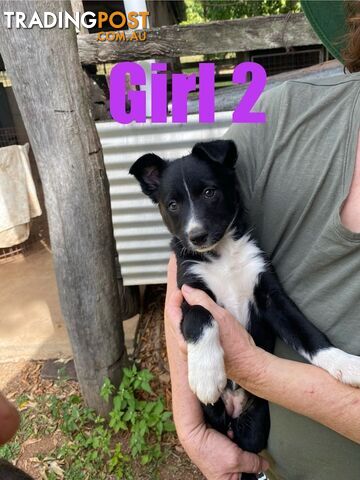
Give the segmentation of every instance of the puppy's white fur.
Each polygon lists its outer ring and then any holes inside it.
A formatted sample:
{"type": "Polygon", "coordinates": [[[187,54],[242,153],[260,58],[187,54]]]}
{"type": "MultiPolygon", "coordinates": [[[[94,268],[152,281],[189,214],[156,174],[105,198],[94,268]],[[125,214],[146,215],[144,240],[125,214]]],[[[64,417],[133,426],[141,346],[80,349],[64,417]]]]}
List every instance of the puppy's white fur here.
{"type": "MultiPolygon", "coordinates": [[[[256,244],[246,235],[235,241],[229,231],[218,244],[216,250],[216,255],[203,262],[195,262],[190,268],[193,274],[201,278],[215,295],[217,303],[221,305],[234,315],[241,324],[246,327],[249,320],[249,304],[254,301],[254,289],[258,281],[259,274],[265,270],[265,263],[256,244]]],[[[217,324],[214,320],[213,326],[205,328],[201,337],[197,342],[188,344],[189,372],[189,382],[193,391],[204,404],[213,403],[218,400],[226,384],[226,377],[223,358],[223,351],[220,344],[217,324]]],[[[237,413],[241,412],[244,401],[238,393],[239,398],[232,400],[237,413]]]]}
{"type": "Polygon", "coordinates": [[[216,402],[220,396],[226,385],[227,380],[224,363],[223,355],[223,350],[220,344],[218,324],[214,319],[210,325],[205,327],[200,338],[194,343],[188,343],[188,373],[189,385],[200,401],[205,404],[212,404],[216,402]]]}
{"type": "Polygon", "coordinates": [[[349,354],[335,347],[332,347],[321,350],[311,357],[303,352],[302,355],[310,361],[314,365],[321,367],[343,383],[351,385],[355,387],[360,387],[360,357],[349,354]]]}
{"type": "Polygon", "coordinates": [[[192,273],[201,278],[203,281],[215,295],[217,303],[227,309],[245,328],[249,320],[249,306],[254,300],[254,290],[260,275],[266,269],[264,258],[260,255],[261,251],[251,239],[249,235],[245,235],[236,241],[229,231],[218,244],[216,250],[217,256],[209,257],[209,261],[199,262],[195,262],[190,268],[192,273]]]}

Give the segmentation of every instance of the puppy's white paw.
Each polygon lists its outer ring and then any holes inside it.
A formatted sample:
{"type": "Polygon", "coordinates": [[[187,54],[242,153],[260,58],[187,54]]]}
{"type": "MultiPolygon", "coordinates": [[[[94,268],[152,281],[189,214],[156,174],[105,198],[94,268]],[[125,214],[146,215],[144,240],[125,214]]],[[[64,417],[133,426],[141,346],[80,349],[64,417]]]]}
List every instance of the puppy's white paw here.
{"type": "Polygon", "coordinates": [[[209,326],[205,327],[199,340],[195,343],[188,343],[188,373],[189,385],[200,401],[205,404],[213,404],[218,400],[226,385],[227,381],[223,357],[223,352],[219,340],[218,326],[215,321],[209,326]]]}
{"type": "Polygon", "coordinates": [[[360,387],[360,357],[346,353],[341,350],[333,347],[320,351],[312,357],[312,363],[328,371],[333,376],[343,383],[351,385],[355,387],[360,387]]]}

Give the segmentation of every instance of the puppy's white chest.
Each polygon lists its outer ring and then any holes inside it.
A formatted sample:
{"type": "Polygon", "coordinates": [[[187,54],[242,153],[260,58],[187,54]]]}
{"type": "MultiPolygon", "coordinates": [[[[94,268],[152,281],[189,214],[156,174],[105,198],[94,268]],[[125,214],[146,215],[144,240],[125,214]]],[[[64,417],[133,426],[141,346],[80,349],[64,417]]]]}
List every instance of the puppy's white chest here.
{"type": "Polygon", "coordinates": [[[258,281],[259,274],[265,271],[265,263],[263,258],[260,254],[260,250],[252,240],[246,235],[238,240],[234,240],[229,233],[219,244],[217,251],[218,256],[212,258],[208,261],[198,262],[194,263],[190,268],[192,273],[201,278],[208,287],[215,295],[217,303],[225,308],[233,314],[242,325],[246,327],[249,319],[249,308],[254,299],[254,289],[258,281]]]}

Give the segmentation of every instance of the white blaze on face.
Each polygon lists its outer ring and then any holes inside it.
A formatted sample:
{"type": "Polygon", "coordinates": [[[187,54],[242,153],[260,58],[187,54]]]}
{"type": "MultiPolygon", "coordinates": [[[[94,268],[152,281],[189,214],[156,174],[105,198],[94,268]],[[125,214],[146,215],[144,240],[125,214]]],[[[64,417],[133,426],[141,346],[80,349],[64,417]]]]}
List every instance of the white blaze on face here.
{"type": "Polygon", "coordinates": [[[201,229],[202,225],[196,217],[193,201],[191,197],[189,189],[185,179],[183,175],[183,182],[189,201],[190,211],[185,231],[188,236],[192,230],[201,229]]]}

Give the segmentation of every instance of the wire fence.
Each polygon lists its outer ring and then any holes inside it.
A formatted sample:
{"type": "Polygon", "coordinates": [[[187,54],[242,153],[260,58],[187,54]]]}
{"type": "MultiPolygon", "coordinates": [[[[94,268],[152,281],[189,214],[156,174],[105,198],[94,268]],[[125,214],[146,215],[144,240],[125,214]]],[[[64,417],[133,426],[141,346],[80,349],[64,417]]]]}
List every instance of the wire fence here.
{"type": "Polygon", "coordinates": [[[8,127],[4,128],[0,128],[0,148],[5,147],[10,145],[14,145],[18,144],[18,141],[15,128],[13,127],[8,127]]]}

